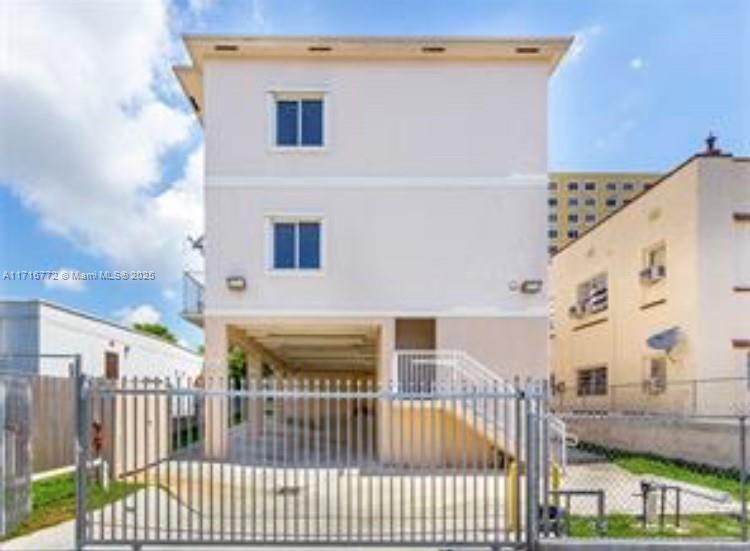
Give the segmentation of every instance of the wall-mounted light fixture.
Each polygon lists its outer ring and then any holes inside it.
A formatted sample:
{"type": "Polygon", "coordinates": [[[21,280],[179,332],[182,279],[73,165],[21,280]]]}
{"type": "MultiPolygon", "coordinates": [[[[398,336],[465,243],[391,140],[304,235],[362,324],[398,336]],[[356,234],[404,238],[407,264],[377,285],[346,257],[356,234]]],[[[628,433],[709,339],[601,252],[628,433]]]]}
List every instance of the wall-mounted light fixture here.
{"type": "Polygon", "coordinates": [[[234,291],[241,291],[245,290],[247,286],[245,276],[228,276],[226,279],[227,289],[234,291]]]}
{"type": "Polygon", "coordinates": [[[543,285],[542,280],[523,280],[520,286],[520,292],[524,294],[537,294],[541,292],[543,285]]]}

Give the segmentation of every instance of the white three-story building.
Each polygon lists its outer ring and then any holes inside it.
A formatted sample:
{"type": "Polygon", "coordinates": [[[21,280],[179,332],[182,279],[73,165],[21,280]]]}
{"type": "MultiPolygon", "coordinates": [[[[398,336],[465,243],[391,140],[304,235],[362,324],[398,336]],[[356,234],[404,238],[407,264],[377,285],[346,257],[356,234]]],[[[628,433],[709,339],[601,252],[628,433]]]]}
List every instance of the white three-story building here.
{"type": "Polygon", "coordinates": [[[281,373],[390,379],[395,350],[461,350],[502,375],[546,376],[548,368],[547,250],[546,219],[548,79],[571,42],[569,38],[454,38],[252,37],[190,36],[185,39],[193,64],[175,69],[204,127],[206,150],[205,195],[205,290],[186,306],[186,314],[205,328],[207,376],[226,375],[228,348],[239,345],[247,352],[251,374],[274,370],[281,373]]]}

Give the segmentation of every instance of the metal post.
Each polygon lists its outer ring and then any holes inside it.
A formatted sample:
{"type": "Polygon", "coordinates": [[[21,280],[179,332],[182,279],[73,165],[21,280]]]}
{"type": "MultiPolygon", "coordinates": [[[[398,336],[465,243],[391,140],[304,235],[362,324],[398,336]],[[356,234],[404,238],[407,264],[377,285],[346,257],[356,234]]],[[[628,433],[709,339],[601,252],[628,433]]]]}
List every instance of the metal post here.
{"type": "Polygon", "coordinates": [[[538,534],[538,494],[537,465],[538,449],[537,414],[535,403],[537,399],[532,384],[527,382],[525,397],[526,405],[526,449],[527,453],[526,462],[526,535],[527,550],[533,551],[537,548],[538,534]]]}
{"type": "Polygon", "coordinates": [[[542,387],[543,394],[539,403],[541,430],[541,465],[542,487],[542,506],[543,514],[542,527],[544,536],[549,537],[549,509],[550,469],[549,430],[549,418],[548,395],[549,397],[547,382],[545,381],[542,387]]]}
{"type": "Polygon", "coordinates": [[[748,541],[748,528],[747,505],[746,487],[747,467],[747,453],[746,424],[746,416],[742,415],[739,419],[740,438],[739,442],[740,452],[740,493],[741,519],[741,535],[742,541],[748,541]]]}
{"type": "Polygon", "coordinates": [[[87,414],[86,409],[87,403],[85,383],[81,362],[81,355],[75,355],[71,374],[73,379],[75,396],[75,420],[76,432],[75,436],[76,492],[75,546],[77,550],[83,549],[86,526],[86,491],[87,469],[87,448],[88,444],[87,431],[87,414]]]}
{"type": "Polygon", "coordinates": [[[697,413],[697,381],[693,379],[692,384],[692,413],[695,414],[697,413]]]}

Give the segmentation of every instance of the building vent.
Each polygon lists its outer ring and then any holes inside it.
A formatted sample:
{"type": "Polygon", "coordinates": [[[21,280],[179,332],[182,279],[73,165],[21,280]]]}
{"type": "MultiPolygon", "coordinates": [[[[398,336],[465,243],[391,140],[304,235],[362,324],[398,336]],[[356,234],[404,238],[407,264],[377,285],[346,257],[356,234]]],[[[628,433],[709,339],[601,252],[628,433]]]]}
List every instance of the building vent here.
{"type": "Polygon", "coordinates": [[[238,50],[238,46],[234,45],[220,44],[214,46],[214,50],[217,51],[229,52],[238,50]]]}
{"type": "Polygon", "coordinates": [[[309,46],[308,49],[309,52],[329,52],[333,49],[329,46],[309,46]]]}
{"type": "Polygon", "coordinates": [[[445,47],[439,46],[423,46],[422,48],[422,52],[425,53],[444,53],[445,51],[445,47]]]}
{"type": "Polygon", "coordinates": [[[536,54],[540,52],[540,49],[537,47],[517,47],[515,50],[516,53],[521,54],[536,54]]]}

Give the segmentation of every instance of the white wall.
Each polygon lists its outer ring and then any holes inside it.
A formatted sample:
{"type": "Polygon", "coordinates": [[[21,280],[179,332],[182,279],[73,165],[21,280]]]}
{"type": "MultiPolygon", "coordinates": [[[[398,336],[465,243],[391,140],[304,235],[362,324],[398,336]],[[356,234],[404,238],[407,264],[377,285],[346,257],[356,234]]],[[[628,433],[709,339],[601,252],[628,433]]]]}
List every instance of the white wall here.
{"type": "Polygon", "coordinates": [[[550,69],[545,62],[390,61],[212,60],[206,61],[204,71],[205,106],[203,116],[206,141],[206,168],[209,187],[216,178],[252,176],[491,176],[510,174],[543,174],[546,170],[547,84],[550,69]],[[269,146],[270,126],[268,100],[269,92],[288,90],[325,90],[329,141],[323,152],[273,152],[269,146]]]}
{"type": "MultiPolygon", "coordinates": [[[[94,376],[103,376],[105,351],[116,352],[120,357],[120,377],[195,377],[201,372],[203,361],[202,357],[183,348],[169,344],[101,320],[74,313],[56,306],[35,301],[23,302],[0,302],[0,324],[4,335],[12,335],[12,339],[0,341],[0,352],[7,350],[18,352],[9,343],[18,339],[31,344],[22,351],[28,354],[81,354],[84,373],[94,376]]],[[[67,376],[70,360],[44,358],[39,361],[39,372],[46,375],[67,376]]]]}
{"type": "Polygon", "coordinates": [[[0,371],[10,371],[34,373],[38,371],[38,359],[32,356],[37,355],[39,335],[37,308],[35,302],[22,302],[0,301],[0,371]]]}
{"type": "Polygon", "coordinates": [[[207,312],[224,315],[246,312],[258,315],[279,313],[338,314],[357,313],[380,316],[406,314],[478,316],[547,316],[545,295],[523,295],[508,288],[511,280],[546,279],[546,192],[544,182],[467,188],[457,178],[452,186],[429,188],[286,186],[256,188],[240,187],[209,187],[207,191],[207,312]],[[322,215],[324,222],[324,269],[321,275],[294,276],[268,273],[264,242],[265,217],[286,212],[322,215]],[[228,292],[224,279],[230,275],[244,275],[249,285],[245,292],[228,292]]]}
{"type": "MultiPolygon", "coordinates": [[[[233,60],[211,59],[204,66],[205,105],[202,113],[206,140],[206,318],[265,316],[350,316],[388,318],[411,315],[462,319],[493,318],[517,324],[528,347],[513,356],[515,364],[546,371],[546,295],[523,295],[509,288],[511,282],[546,278],[546,156],[548,64],[542,62],[233,60]],[[264,230],[269,216],[284,214],[320,215],[324,220],[324,271],[319,275],[301,277],[268,273],[264,230]],[[270,143],[273,115],[270,93],[288,90],[324,91],[326,95],[326,146],[320,151],[276,151],[270,143]],[[245,276],[249,287],[243,292],[229,292],[224,281],[231,275],[245,276]]],[[[508,345],[497,324],[482,323],[483,339],[472,339],[456,327],[445,332],[447,342],[473,347],[497,364],[499,346],[487,346],[488,341],[508,345]]],[[[210,362],[223,362],[223,352],[210,362]]]]}

